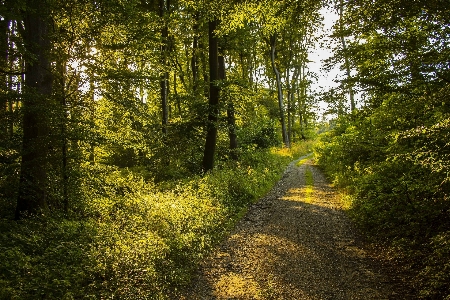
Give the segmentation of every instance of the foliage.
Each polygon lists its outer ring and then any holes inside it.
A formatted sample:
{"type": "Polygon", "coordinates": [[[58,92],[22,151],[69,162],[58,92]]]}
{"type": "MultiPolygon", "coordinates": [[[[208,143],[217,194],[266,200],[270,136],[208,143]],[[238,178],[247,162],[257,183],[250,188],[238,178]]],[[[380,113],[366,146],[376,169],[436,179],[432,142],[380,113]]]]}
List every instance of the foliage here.
{"type": "Polygon", "coordinates": [[[445,299],[449,294],[448,278],[445,274],[448,258],[448,232],[450,225],[448,196],[450,191],[448,155],[449,151],[448,136],[448,124],[450,116],[448,101],[450,95],[447,86],[432,96],[425,96],[418,99],[408,99],[408,96],[390,96],[376,109],[366,109],[338,119],[333,129],[321,135],[320,140],[315,148],[317,160],[337,185],[347,190],[353,197],[350,213],[367,234],[377,241],[385,243],[396,249],[393,253],[399,257],[415,271],[417,275],[415,285],[418,289],[422,298],[445,299]]]}
{"type": "Polygon", "coordinates": [[[227,232],[241,213],[251,203],[264,195],[279,178],[287,163],[311,150],[311,142],[293,146],[293,151],[286,150],[264,149],[247,151],[242,154],[240,162],[225,162],[212,172],[203,177],[195,176],[174,181],[166,181],[156,185],[144,180],[139,172],[98,164],[86,164],[80,169],[79,184],[82,188],[76,207],[72,207],[70,219],[55,214],[38,216],[18,222],[2,217],[0,225],[1,236],[0,267],[0,299],[76,299],[80,298],[95,299],[115,298],[126,299],[168,299],[169,292],[188,282],[191,274],[197,263],[227,232]]]}
{"type": "Polygon", "coordinates": [[[400,261],[415,274],[413,284],[419,299],[449,299],[450,293],[448,266],[450,255],[448,251],[450,222],[449,181],[449,98],[449,45],[448,6],[439,0],[432,5],[425,1],[410,2],[377,0],[371,2],[357,1],[336,1],[336,7],[340,12],[340,20],[335,26],[334,37],[343,41],[329,61],[348,69],[347,78],[341,81],[340,91],[346,91],[351,87],[362,92],[365,100],[359,109],[346,114],[341,93],[337,94],[332,91],[326,95],[340,117],[331,123],[331,130],[323,134],[315,149],[319,163],[338,186],[344,189],[351,201],[350,214],[371,239],[390,248],[390,254],[400,261]]]}
{"type": "Polygon", "coordinates": [[[110,299],[167,299],[167,292],[186,282],[198,261],[245,210],[246,206],[269,190],[288,161],[308,147],[294,145],[293,149],[273,150],[280,142],[279,108],[276,104],[272,74],[268,68],[267,36],[279,30],[277,62],[285,72],[282,76],[289,89],[288,116],[292,133],[305,140],[314,126],[314,116],[311,103],[314,97],[307,95],[310,74],[303,72],[301,78],[289,75],[290,69],[304,70],[311,41],[305,37],[315,31],[320,21],[317,11],[322,1],[279,1],[247,2],[215,0],[201,1],[168,1],[112,0],[62,2],[64,1],[0,1],[0,121],[0,251],[0,299],[110,299]],[[214,153],[216,164],[209,173],[202,168],[202,154],[214,153]],[[217,142],[205,144],[205,131],[210,128],[217,129],[217,142]],[[207,105],[207,98],[220,88],[219,105],[207,105]],[[212,77],[213,63],[222,60],[220,80],[212,77]],[[221,45],[217,58],[209,50],[210,37],[221,45]],[[220,21],[216,31],[208,31],[212,19],[220,21]]]}

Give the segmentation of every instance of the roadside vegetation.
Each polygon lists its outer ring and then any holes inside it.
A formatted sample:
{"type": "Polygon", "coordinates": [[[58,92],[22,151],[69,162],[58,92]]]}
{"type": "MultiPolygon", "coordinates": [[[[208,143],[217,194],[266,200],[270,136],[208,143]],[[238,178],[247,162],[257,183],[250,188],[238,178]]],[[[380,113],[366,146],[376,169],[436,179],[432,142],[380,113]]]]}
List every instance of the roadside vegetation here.
{"type": "MultiPolygon", "coordinates": [[[[80,197],[77,204],[78,210],[69,217],[50,215],[40,215],[17,222],[3,217],[0,221],[0,299],[108,299],[112,298],[127,299],[166,299],[168,293],[188,282],[192,273],[200,259],[225,235],[250,204],[266,193],[280,177],[289,162],[311,151],[311,141],[293,145],[291,150],[274,148],[262,150],[253,150],[242,154],[244,158],[238,163],[219,165],[217,169],[205,176],[195,176],[158,184],[147,181],[138,173],[125,168],[86,165],[82,171],[80,197]]],[[[1,212],[10,211],[11,207],[2,205],[1,212]]]]}
{"type": "Polygon", "coordinates": [[[321,135],[315,148],[316,160],[350,201],[350,214],[373,242],[384,247],[390,257],[412,273],[412,283],[419,299],[450,299],[450,113],[449,58],[450,48],[447,42],[450,33],[448,5],[438,1],[432,8],[428,2],[418,1],[413,4],[400,1],[381,1],[370,2],[364,1],[340,2],[340,26],[335,25],[335,36],[340,45],[330,61],[341,62],[341,66],[349,70],[341,82],[341,103],[336,96],[333,103],[337,117],[330,122],[330,130],[321,135]],[[355,100],[355,90],[360,92],[360,105],[355,106],[345,102],[347,98],[355,100]],[[393,11],[390,5],[395,2],[398,7],[393,11]]]}

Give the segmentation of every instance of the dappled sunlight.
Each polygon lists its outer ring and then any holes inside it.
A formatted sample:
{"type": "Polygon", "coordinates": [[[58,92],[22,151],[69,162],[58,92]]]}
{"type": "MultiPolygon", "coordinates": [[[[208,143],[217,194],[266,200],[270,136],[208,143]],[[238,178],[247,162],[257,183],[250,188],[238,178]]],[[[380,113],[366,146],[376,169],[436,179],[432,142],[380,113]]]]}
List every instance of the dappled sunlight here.
{"type": "Polygon", "coordinates": [[[231,272],[221,276],[215,285],[214,290],[214,295],[220,299],[229,299],[230,297],[233,299],[237,298],[240,299],[262,299],[258,297],[255,298],[254,295],[257,295],[260,290],[258,283],[249,276],[242,276],[241,274],[237,274],[233,272],[231,272]]]}
{"type": "Polygon", "coordinates": [[[305,187],[292,189],[290,189],[286,194],[286,195],[279,199],[283,200],[299,202],[304,203],[313,203],[313,199],[311,196],[313,192],[313,188],[308,186],[305,187]]]}
{"type": "Polygon", "coordinates": [[[340,199],[316,167],[309,160],[298,166],[294,166],[285,173],[282,179],[274,189],[274,193],[253,206],[213,257],[204,263],[205,276],[197,285],[209,290],[208,294],[214,297],[192,297],[188,299],[296,299],[301,300],[336,299],[389,299],[389,294],[392,290],[389,285],[379,283],[387,282],[384,274],[373,264],[373,260],[364,249],[352,227],[351,223],[341,208],[340,199]]]}

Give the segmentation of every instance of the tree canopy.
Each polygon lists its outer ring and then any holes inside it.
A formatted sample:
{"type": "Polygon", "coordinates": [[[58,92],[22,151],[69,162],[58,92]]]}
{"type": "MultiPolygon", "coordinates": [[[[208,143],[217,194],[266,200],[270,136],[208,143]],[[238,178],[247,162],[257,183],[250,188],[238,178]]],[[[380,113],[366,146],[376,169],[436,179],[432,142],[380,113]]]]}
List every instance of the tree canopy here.
{"type": "MultiPolygon", "coordinates": [[[[418,298],[429,299],[443,299],[449,296],[448,258],[450,253],[448,245],[450,224],[449,205],[449,112],[449,39],[450,35],[449,8],[445,1],[378,1],[341,1],[335,4],[335,9],[340,12],[339,22],[335,25],[333,36],[340,41],[329,63],[339,64],[347,73],[341,81],[341,90],[349,97],[345,97],[347,109],[341,109],[339,118],[333,120],[333,129],[324,135],[317,149],[319,162],[339,185],[346,187],[353,199],[352,211],[359,224],[378,242],[389,246],[393,253],[412,269],[415,276],[412,281],[419,292],[418,298]],[[360,105],[355,109],[348,110],[350,103],[349,88],[354,95],[360,95],[360,105]]],[[[336,97],[332,95],[329,102],[337,103],[336,97]]]]}

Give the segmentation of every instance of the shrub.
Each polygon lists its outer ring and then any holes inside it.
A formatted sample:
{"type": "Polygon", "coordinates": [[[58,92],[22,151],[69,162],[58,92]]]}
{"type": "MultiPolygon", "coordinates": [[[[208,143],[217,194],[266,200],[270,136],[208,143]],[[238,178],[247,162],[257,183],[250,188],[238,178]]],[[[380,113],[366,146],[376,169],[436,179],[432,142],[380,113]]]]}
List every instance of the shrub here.
{"type": "MultiPolygon", "coordinates": [[[[223,237],[249,204],[265,194],[280,177],[285,167],[293,158],[293,153],[285,150],[261,150],[243,152],[239,162],[226,161],[204,177],[194,176],[176,181],[167,181],[156,184],[144,180],[137,171],[143,171],[137,168],[132,170],[98,164],[85,164],[78,171],[76,182],[80,186],[72,196],[69,216],[60,216],[54,212],[51,216],[42,216],[17,222],[0,218],[0,299],[168,299],[170,292],[187,283],[199,260],[223,237]]],[[[296,155],[306,154],[307,146],[296,146],[296,155]]]]}

